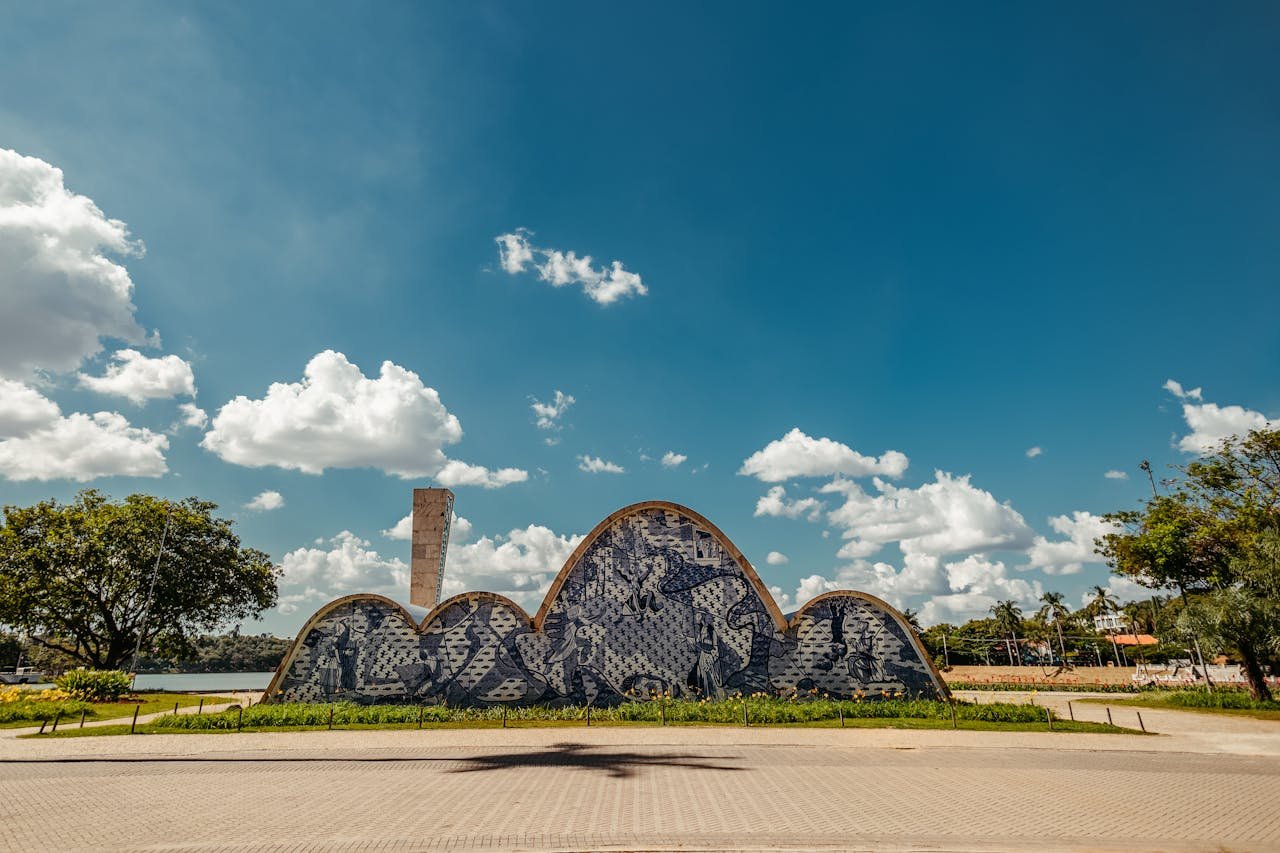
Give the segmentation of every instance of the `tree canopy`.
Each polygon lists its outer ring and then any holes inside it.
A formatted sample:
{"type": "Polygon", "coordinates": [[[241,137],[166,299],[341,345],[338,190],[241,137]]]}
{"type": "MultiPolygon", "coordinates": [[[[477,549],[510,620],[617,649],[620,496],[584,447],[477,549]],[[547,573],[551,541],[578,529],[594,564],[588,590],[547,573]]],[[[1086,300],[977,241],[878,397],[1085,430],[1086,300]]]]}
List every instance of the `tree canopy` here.
{"type": "Polygon", "coordinates": [[[1140,509],[1115,512],[1106,517],[1122,526],[1122,531],[1103,536],[1097,548],[1115,571],[1149,588],[1178,590],[1184,606],[1176,621],[1180,630],[1208,638],[1239,653],[1255,697],[1270,698],[1261,662],[1268,656],[1275,657],[1280,641],[1280,620],[1275,599],[1280,587],[1280,564],[1275,537],[1280,531],[1280,429],[1264,429],[1224,440],[1216,452],[1178,469],[1182,476],[1165,482],[1167,493],[1154,495],[1140,509]]]}
{"type": "Polygon", "coordinates": [[[191,654],[193,637],[258,614],[275,604],[280,571],[262,551],[242,547],[229,520],[213,516],[217,505],[193,497],[174,502],[136,493],[117,503],[92,489],[81,491],[69,505],[47,500],[30,507],[5,506],[0,535],[0,621],[31,636],[32,640],[89,667],[112,668],[128,663],[140,636],[143,652],[171,656],[191,654]]]}

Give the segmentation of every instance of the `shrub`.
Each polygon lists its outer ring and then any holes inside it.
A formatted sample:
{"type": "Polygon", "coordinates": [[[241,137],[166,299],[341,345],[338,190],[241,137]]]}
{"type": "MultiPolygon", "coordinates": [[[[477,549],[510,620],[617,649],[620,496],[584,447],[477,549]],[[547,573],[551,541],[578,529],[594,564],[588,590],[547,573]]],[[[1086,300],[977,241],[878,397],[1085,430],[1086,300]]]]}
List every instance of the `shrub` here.
{"type": "Polygon", "coordinates": [[[73,698],[67,693],[58,689],[33,690],[16,687],[0,689],[0,724],[27,721],[51,721],[60,713],[63,717],[69,717],[87,710],[91,716],[92,710],[88,703],[73,698]]]}
{"type": "Polygon", "coordinates": [[[126,673],[116,670],[92,670],[76,669],[67,672],[57,678],[55,683],[62,689],[76,698],[89,701],[100,702],[116,701],[131,689],[131,679],[126,673]]]}

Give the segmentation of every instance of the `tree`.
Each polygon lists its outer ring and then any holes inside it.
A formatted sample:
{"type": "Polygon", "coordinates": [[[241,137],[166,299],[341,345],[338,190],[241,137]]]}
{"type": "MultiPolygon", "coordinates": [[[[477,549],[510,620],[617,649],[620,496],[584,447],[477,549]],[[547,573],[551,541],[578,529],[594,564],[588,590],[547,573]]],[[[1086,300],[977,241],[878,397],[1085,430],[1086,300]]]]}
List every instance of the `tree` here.
{"type": "Polygon", "coordinates": [[[213,516],[216,505],[193,497],[177,502],[136,494],[116,503],[96,490],[83,490],[70,505],[48,500],[31,507],[6,506],[0,533],[0,621],[30,635],[36,643],[90,667],[113,668],[128,663],[141,637],[141,648],[150,653],[181,655],[192,652],[191,637],[229,623],[257,615],[277,601],[277,583],[281,572],[264,552],[241,547],[230,521],[213,516]]]}
{"type": "Polygon", "coordinates": [[[1061,623],[1064,618],[1070,615],[1071,611],[1066,605],[1064,594],[1056,592],[1046,592],[1040,598],[1042,605],[1038,612],[1040,618],[1050,623],[1056,628],[1062,659],[1066,660],[1065,644],[1062,632],[1061,623]]]}
{"type": "Polygon", "coordinates": [[[918,611],[908,608],[902,611],[903,618],[917,635],[921,634],[924,631],[919,622],[918,611]]]}
{"type": "MultiPolygon", "coordinates": [[[[990,610],[998,626],[1002,632],[1012,638],[1012,645],[1008,646],[1008,651],[1011,665],[1014,665],[1014,654],[1013,649],[1017,648],[1018,641],[1017,632],[1021,626],[1022,612],[1015,600],[1005,600],[993,605],[990,610]]],[[[1021,660],[1021,653],[1019,649],[1018,655],[1019,663],[1021,660]]]]}
{"type": "Polygon", "coordinates": [[[1276,656],[1274,630],[1265,604],[1274,598],[1267,567],[1269,534],[1280,531],[1280,429],[1267,429],[1224,440],[1215,452],[1178,469],[1183,477],[1168,482],[1169,492],[1149,498],[1140,509],[1112,513],[1106,517],[1122,525],[1122,531],[1103,536],[1097,547],[1114,570],[1150,588],[1177,590],[1185,608],[1177,623],[1184,630],[1212,636],[1237,653],[1244,666],[1253,696],[1264,699],[1271,694],[1263,676],[1262,659],[1276,656]]]}
{"type": "Polygon", "coordinates": [[[1104,615],[1118,610],[1118,601],[1108,588],[1100,585],[1094,585],[1090,591],[1093,596],[1086,609],[1092,615],[1104,615]]]}

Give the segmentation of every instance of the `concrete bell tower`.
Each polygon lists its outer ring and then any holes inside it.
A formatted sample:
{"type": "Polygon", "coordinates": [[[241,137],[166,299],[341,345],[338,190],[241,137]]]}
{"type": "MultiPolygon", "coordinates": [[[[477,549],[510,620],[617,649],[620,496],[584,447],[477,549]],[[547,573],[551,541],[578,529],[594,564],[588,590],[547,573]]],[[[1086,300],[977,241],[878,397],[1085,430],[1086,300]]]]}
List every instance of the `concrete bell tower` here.
{"type": "Polygon", "coordinates": [[[448,544],[454,496],[450,490],[442,488],[413,489],[410,603],[417,606],[432,608],[439,603],[448,544]]]}

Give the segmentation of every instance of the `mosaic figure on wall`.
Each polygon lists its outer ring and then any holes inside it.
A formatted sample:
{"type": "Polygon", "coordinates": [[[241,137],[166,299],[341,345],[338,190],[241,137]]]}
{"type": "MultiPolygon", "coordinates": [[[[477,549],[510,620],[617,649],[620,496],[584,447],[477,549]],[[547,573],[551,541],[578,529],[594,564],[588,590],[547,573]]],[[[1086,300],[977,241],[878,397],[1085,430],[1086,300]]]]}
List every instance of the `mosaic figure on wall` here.
{"type": "Polygon", "coordinates": [[[712,524],[690,510],[670,503],[651,502],[626,508],[610,516],[585,539],[555,579],[538,614],[531,620],[513,601],[490,593],[466,593],[442,603],[417,626],[402,607],[381,596],[355,595],[327,604],[306,624],[267,690],[270,701],[324,701],[446,703],[454,706],[534,703],[613,704],[630,697],[664,693],[683,698],[715,698],[759,692],[813,691],[839,697],[903,692],[931,697],[946,696],[946,689],[914,634],[898,614],[882,602],[857,592],[827,593],[804,606],[788,624],[747,560],[712,524]]]}

